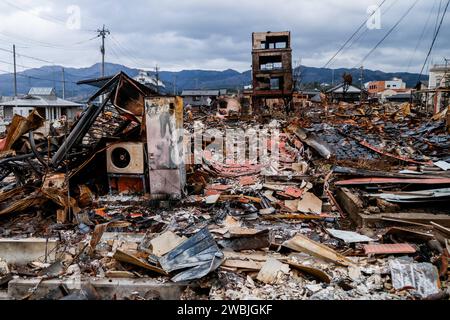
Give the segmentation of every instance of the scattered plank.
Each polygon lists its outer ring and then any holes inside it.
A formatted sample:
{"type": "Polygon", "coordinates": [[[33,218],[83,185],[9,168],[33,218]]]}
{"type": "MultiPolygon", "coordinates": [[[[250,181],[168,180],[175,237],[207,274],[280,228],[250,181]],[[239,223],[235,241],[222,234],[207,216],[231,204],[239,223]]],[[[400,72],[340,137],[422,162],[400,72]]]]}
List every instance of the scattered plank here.
{"type": "Polygon", "coordinates": [[[284,246],[295,251],[308,253],[309,254],[335,263],[340,265],[347,266],[353,266],[356,264],[344,256],[335,251],[328,247],[320,243],[314,241],[302,235],[298,235],[282,244],[284,246]]]}
{"type": "Polygon", "coordinates": [[[270,258],[265,262],[257,276],[257,280],[267,284],[275,284],[283,273],[285,274],[289,273],[290,270],[289,265],[281,263],[281,262],[275,259],[270,258]]]}
{"type": "Polygon", "coordinates": [[[132,255],[127,253],[120,250],[116,250],[116,251],[112,257],[118,261],[134,265],[163,275],[169,275],[164,270],[155,266],[153,266],[146,262],[132,255]]]}
{"type": "Polygon", "coordinates": [[[366,245],[364,246],[365,254],[368,255],[374,255],[381,254],[385,255],[396,254],[411,254],[416,252],[415,248],[409,244],[372,244],[370,245],[366,245]]]}

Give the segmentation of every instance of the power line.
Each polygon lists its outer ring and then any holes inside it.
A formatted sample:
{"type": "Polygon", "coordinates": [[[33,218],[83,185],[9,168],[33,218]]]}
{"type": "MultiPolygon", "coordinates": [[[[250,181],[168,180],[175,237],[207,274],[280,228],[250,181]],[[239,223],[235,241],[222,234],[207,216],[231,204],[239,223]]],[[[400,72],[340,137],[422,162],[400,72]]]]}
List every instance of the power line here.
{"type": "Polygon", "coordinates": [[[441,28],[446,14],[450,3],[450,0],[448,0],[443,12],[440,22],[432,41],[430,48],[428,52],[425,60],[419,75],[418,81],[416,82],[420,82],[420,79],[422,75],[428,60],[430,56],[434,46],[439,33],[441,28]]]}
{"type": "Polygon", "coordinates": [[[118,39],[113,36],[115,35],[111,35],[112,40],[113,40],[119,49],[119,50],[123,52],[127,58],[138,66],[142,65],[142,63],[138,60],[142,60],[141,59],[134,55],[134,53],[123,45],[122,45],[118,39]]]}
{"type": "MultiPolygon", "coordinates": [[[[16,64],[16,66],[18,66],[24,69],[24,70],[27,69],[33,69],[33,67],[31,67],[19,64],[16,64]]],[[[12,65],[13,67],[14,63],[10,62],[0,59],[0,63],[11,65],[12,65]]]]}
{"type": "MultiPolygon", "coordinates": [[[[344,51],[351,49],[353,46],[355,44],[360,41],[363,37],[365,35],[369,32],[370,29],[368,28],[366,28],[359,36],[352,41],[348,47],[343,50],[344,51]]],[[[395,0],[383,13],[385,15],[391,10],[398,1],[399,0],[395,0]]]]}
{"type": "MultiPolygon", "coordinates": [[[[46,14],[38,14],[24,8],[7,0],[3,0],[3,2],[9,6],[14,8],[27,14],[52,23],[61,25],[66,26],[66,20],[46,14]]],[[[95,30],[92,30],[84,29],[80,28],[79,30],[86,32],[91,32],[95,30]]]]}
{"type": "Polygon", "coordinates": [[[439,22],[439,19],[441,12],[443,0],[440,0],[440,1],[438,9],[438,13],[436,17],[435,26],[433,34],[434,35],[436,34],[439,22]]]}
{"type": "Polygon", "coordinates": [[[55,49],[72,50],[80,50],[71,47],[78,46],[89,42],[96,39],[98,36],[93,37],[86,40],[83,40],[72,43],[64,44],[59,44],[51,43],[26,37],[22,35],[10,34],[5,33],[0,31],[0,34],[12,40],[4,40],[12,43],[16,43],[19,41],[25,44],[26,48],[37,47],[42,47],[55,49]],[[29,42],[33,43],[31,47],[29,42]]]}
{"type": "MultiPolygon", "coordinates": [[[[20,77],[31,79],[44,81],[51,82],[57,82],[61,83],[63,82],[62,80],[48,79],[39,77],[31,76],[21,73],[17,73],[17,76],[20,77]]],[[[8,71],[1,69],[0,68],[0,72],[4,72],[4,74],[7,74],[12,75],[14,74],[10,71],[8,71]]],[[[73,81],[69,81],[65,80],[64,82],[66,83],[77,84],[77,83],[73,81]]]]}
{"type": "MultiPolygon", "coordinates": [[[[49,63],[54,64],[54,62],[50,61],[35,57],[22,54],[18,54],[16,55],[21,56],[30,59],[35,60],[41,62],[49,63]]],[[[0,48],[0,51],[8,52],[9,53],[13,53],[13,51],[8,49],[0,48]]]]}
{"type": "Polygon", "coordinates": [[[125,52],[116,42],[115,44],[114,39],[111,43],[111,49],[112,51],[114,47],[117,50],[114,50],[116,58],[120,61],[123,61],[123,59],[127,59],[127,61],[137,65],[138,66],[141,64],[132,58],[132,57],[125,53],[125,52]]]}
{"type": "MultiPolygon", "coordinates": [[[[376,12],[375,10],[357,29],[350,37],[328,61],[322,68],[326,68],[339,54],[347,45],[359,32],[367,23],[373,16],[376,12]]],[[[378,10],[379,9],[384,5],[387,0],[383,0],[381,4],[378,6],[378,10]]]]}
{"type": "Polygon", "coordinates": [[[358,65],[363,65],[364,62],[389,36],[398,26],[409,14],[419,1],[420,0],[416,0],[401,17],[377,44],[369,52],[362,60],[358,65]]]}
{"type": "MultiPolygon", "coordinates": [[[[421,44],[430,21],[437,3],[437,0],[435,0],[429,14],[420,36],[416,45],[413,53],[410,58],[408,63],[407,72],[408,72],[411,66],[412,62],[413,59],[420,45],[421,44]]],[[[440,8],[439,11],[440,13],[440,8]]]]}

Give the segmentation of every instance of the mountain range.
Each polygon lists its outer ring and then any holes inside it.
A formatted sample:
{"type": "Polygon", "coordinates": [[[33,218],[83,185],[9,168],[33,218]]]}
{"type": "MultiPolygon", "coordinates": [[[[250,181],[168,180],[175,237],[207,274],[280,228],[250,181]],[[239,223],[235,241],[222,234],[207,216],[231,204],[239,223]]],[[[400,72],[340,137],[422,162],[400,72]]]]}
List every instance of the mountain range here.
{"type": "MultiPolygon", "coordinates": [[[[240,72],[230,69],[222,71],[194,70],[184,70],[176,72],[164,71],[159,72],[160,79],[165,83],[167,92],[173,93],[176,87],[177,93],[185,89],[241,89],[246,85],[251,84],[251,71],[240,72]]],[[[17,73],[18,93],[23,94],[28,92],[31,87],[55,87],[58,96],[62,96],[62,66],[44,66],[39,68],[25,70],[17,73]]],[[[100,64],[96,64],[87,68],[64,68],[65,84],[65,96],[71,100],[83,101],[97,90],[96,88],[85,85],[76,85],[77,81],[96,78],[100,77],[100,64]]],[[[296,74],[301,73],[301,84],[316,84],[331,83],[333,73],[332,69],[301,66],[299,70],[295,70],[296,74]]],[[[396,72],[387,73],[380,71],[364,70],[364,82],[379,80],[389,80],[395,77],[403,79],[409,87],[415,87],[420,75],[414,73],[396,72]]],[[[139,69],[130,68],[126,66],[118,64],[106,63],[104,72],[108,75],[113,75],[121,71],[133,77],[139,73],[139,69]]],[[[0,74],[0,96],[13,96],[13,74],[0,74]]],[[[354,82],[359,82],[361,70],[340,68],[334,70],[335,83],[340,82],[343,73],[349,73],[353,75],[354,82]]],[[[428,76],[422,76],[420,80],[427,80],[428,76]]]]}

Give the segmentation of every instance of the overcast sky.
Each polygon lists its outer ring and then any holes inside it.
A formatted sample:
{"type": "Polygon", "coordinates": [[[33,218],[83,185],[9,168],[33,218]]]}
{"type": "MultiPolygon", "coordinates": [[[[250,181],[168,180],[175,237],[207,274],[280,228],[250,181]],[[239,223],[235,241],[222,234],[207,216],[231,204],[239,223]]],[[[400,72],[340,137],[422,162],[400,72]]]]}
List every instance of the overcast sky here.
{"type": "MultiPolygon", "coordinates": [[[[378,4],[383,0],[225,0],[221,1],[203,0],[127,0],[98,1],[86,0],[0,0],[0,49],[10,49],[15,42],[19,54],[36,57],[69,67],[86,67],[100,61],[100,39],[89,40],[96,36],[95,30],[104,23],[111,32],[106,41],[107,61],[134,67],[151,69],[157,64],[163,70],[202,69],[218,70],[233,69],[241,71],[251,69],[251,32],[256,31],[275,31],[290,30],[292,34],[293,61],[301,60],[303,65],[321,67],[368,17],[367,7],[378,4]],[[80,8],[81,29],[77,30],[77,11],[70,10],[74,4],[80,8]]],[[[419,0],[417,5],[383,44],[363,63],[366,68],[387,71],[402,71],[419,72],[431,42],[437,19],[439,5],[444,6],[447,0],[419,0]]],[[[413,4],[414,0],[387,0],[381,9],[381,29],[370,30],[365,25],[350,48],[333,60],[332,67],[353,67],[359,65],[363,58],[413,4]]],[[[432,56],[433,62],[442,63],[444,57],[450,58],[450,13],[445,19],[432,56]]],[[[50,64],[18,56],[18,70],[50,64]]],[[[0,50],[0,71],[12,71],[11,54],[0,50]]]]}

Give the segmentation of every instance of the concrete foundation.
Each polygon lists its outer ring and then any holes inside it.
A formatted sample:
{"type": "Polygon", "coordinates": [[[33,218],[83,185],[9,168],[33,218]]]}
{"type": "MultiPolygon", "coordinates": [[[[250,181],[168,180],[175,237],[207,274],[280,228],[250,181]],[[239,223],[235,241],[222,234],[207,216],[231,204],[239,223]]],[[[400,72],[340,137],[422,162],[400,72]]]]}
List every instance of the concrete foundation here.
{"type": "Polygon", "coordinates": [[[38,238],[18,239],[0,238],[0,258],[9,264],[24,265],[31,262],[36,261],[44,262],[47,253],[47,262],[51,262],[55,261],[56,255],[56,249],[58,241],[54,239],[50,239],[38,238]]]}
{"type": "Polygon", "coordinates": [[[8,293],[6,290],[0,290],[0,301],[5,300],[10,300],[8,293]]]}
{"type": "MultiPolygon", "coordinates": [[[[187,286],[186,284],[174,283],[162,283],[152,279],[101,279],[88,281],[70,280],[64,280],[55,279],[44,281],[40,284],[35,292],[30,299],[36,300],[47,299],[59,299],[63,297],[58,287],[62,284],[66,285],[69,290],[76,290],[89,283],[94,287],[102,300],[114,300],[112,299],[122,300],[130,297],[135,293],[142,297],[149,299],[170,300],[179,300],[182,293],[187,286]]],[[[9,282],[8,287],[8,296],[12,299],[20,299],[29,294],[29,290],[34,288],[39,284],[39,279],[16,279],[9,282]]]]}

